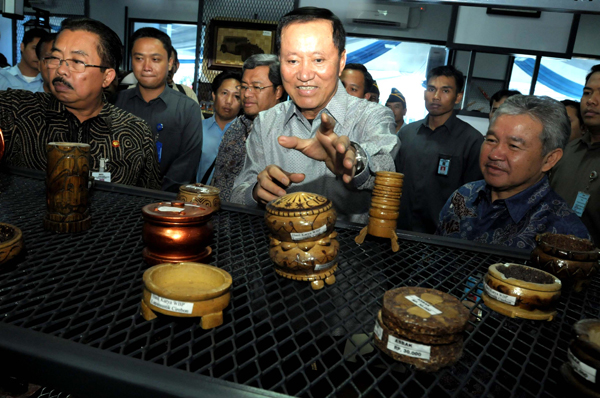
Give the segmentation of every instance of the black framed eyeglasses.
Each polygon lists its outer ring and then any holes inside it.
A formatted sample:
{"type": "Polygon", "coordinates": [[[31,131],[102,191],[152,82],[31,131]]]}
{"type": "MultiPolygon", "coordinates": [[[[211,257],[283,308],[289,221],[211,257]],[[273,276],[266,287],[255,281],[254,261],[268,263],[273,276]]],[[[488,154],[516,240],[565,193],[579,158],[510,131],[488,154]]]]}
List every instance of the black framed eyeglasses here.
{"type": "Polygon", "coordinates": [[[255,85],[250,86],[244,85],[238,86],[238,88],[241,92],[249,91],[250,92],[254,92],[252,91],[259,93],[263,90],[270,87],[272,87],[275,85],[265,86],[263,87],[255,85]]]}
{"type": "Polygon", "coordinates": [[[104,66],[95,65],[87,64],[82,61],[73,59],[60,59],[53,56],[42,58],[45,63],[47,68],[52,69],[58,69],[64,61],[70,71],[74,72],[81,73],[85,71],[86,67],[90,67],[110,69],[110,67],[104,66]]]}

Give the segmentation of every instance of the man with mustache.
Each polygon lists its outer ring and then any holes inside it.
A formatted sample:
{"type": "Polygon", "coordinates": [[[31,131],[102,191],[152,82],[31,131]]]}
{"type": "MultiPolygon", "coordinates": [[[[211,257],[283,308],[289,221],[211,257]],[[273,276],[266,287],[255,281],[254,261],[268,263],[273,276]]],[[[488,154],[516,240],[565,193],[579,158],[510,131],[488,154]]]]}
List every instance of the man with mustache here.
{"type": "Polygon", "coordinates": [[[428,71],[426,87],[424,94],[425,104],[428,114],[425,119],[406,125],[402,130],[402,147],[395,160],[397,171],[404,174],[403,194],[399,209],[398,228],[431,234],[435,232],[440,211],[453,191],[464,184],[481,178],[481,172],[478,166],[479,153],[483,138],[482,134],[467,123],[457,118],[453,108],[462,101],[464,85],[464,75],[452,66],[440,66],[428,71]]]}
{"type": "Polygon", "coordinates": [[[201,110],[198,104],[190,98],[167,85],[167,75],[173,63],[171,39],[167,34],[155,28],[146,27],[137,30],[130,39],[133,72],[138,82],[137,87],[119,92],[115,105],[143,119],[149,124],[155,139],[161,171],[163,176],[162,189],[167,191],[178,192],[180,186],[195,181],[197,168],[202,152],[202,125],[201,110]]]}
{"type": "Polygon", "coordinates": [[[46,65],[51,71],[51,93],[33,93],[22,90],[9,90],[0,94],[0,127],[5,135],[6,145],[5,161],[13,166],[45,170],[47,161],[46,144],[50,142],[76,142],[90,144],[90,168],[98,178],[124,184],[156,189],[160,189],[161,179],[152,133],[144,121],[104,101],[102,90],[112,82],[122,58],[122,45],[118,36],[107,26],[97,21],[85,18],[63,20],[60,32],[53,45],[51,56],[46,58],[46,65]]]}
{"type": "Polygon", "coordinates": [[[562,104],[548,97],[541,97],[517,95],[507,99],[492,116],[491,124],[481,148],[479,163],[484,179],[466,184],[453,193],[440,213],[437,234],[450,237],[522,249],[533,249],[536,245],[535,236],[542,233],[570,234],[582,238],[589,239],[589,234],[585,226],[562,198],[550,188],[547,173],[561,158],[570,134],[570,125],[566,111],[562,104]]]}
{"type": "Polygon", "coordinates": [[[592,67],[590,72],[586,77],[586,81],[580,103],[581,116],[587,131],[582,137],[572,141],[566,146],[563,158],[552,171],[551,178],[551,185],[567,202],[577,213],[590,232],[596,246],[600,246],[600,111],[600,64],[592,67]]]}
{"type": "Polygon", "coordinates": [[[283,86],[291,100],[260,113],[256,119],[246,145],[247,153],[244,168],[236,180],[231,198],[233,202],[249,205],[262,205],[289,192],[308,191],[323,195],[333,202],[340,219],[362,222],[367,222],[371,195],[369,190],[373,187],[376,172],[382,170],[394,170],[393,157],[399,148],[399,140],[393,133],[394,121],[390,109],[349,95],[339,78],[346,61],[345,33],[342,23],[330,10],[304,6],[286,14],[279,22],[276,38],[276,46],[280,61],[283,86]]]}

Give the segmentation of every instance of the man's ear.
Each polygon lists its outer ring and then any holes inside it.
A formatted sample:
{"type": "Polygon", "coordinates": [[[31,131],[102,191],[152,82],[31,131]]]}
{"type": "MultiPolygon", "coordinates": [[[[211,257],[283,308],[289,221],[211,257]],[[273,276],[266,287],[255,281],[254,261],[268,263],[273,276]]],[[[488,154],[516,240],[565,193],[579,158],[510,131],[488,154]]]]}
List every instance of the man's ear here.
{"type": "Polygon", "coordinates": [[[365,93],[364,98],[365,99],[368,101],[371,99],[371,93],[365,93]]]}
{"type": "Polygon", "coordinates": [[[105,88],[109,86],[113,81],[116,77],[116,72],[113,68],[108,68],[104,73],[104,78],[102,83],[102,87],[105,88]]]}
{"type": "Polygon", "coordinates": [[[462,100],[463,98],[463,94],[465,93],[461,92],[457,94],[457,97],[455,101],[455,104],[459,104],[462,100]]]}
{"type": "Polygon", "coordinates": [[[341,76],[346,64],[346,59],[347,53],[346,55],[346,50],[344,50],[340,57],[340,67],[338,77],[341,76]]]}
{"type": "Polygon", "coordinates": [[[25,47],[23,43],[21,42],[20,46],[20,50],[22,53],[25,49],[25,47]]]}
{"type": "Polygon", "coordinates": [[[278,85],[276,89],[276,99],[278,102],[281,98],[283,94],[283,87],[282,85],[278,85]]]}
{"type": "Polygon", "coordinates": [[[558,161],[562,158],[563,154],[563,149],[559,148],[556,148],[545,156],[544,155],[542,170],[543,172],[547,172],[558,163],[558,161]]]}
{"type": "Polygon", "coordinates": [[[214,91],[212,94],[212,98],[213,104],[216,100],[216,97],[214,91]]]}

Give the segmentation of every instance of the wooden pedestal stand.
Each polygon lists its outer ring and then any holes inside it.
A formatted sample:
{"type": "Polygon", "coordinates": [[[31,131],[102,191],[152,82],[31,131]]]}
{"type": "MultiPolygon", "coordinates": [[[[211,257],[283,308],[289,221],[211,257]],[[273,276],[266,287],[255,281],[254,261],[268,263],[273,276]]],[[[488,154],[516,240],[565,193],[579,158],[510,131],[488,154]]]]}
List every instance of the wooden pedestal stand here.
{"type": "Polygon", "coordinates": [[[362,244],[367,234],[374,236],[391,239],[392,250],[396,253],[399,249],[398,240],[395,230],[399,213],[398,211],[402,194],[403,174],[394,172],[376,172],[376,177],[372,195],[371,206],[369,213],[369,224],[363,228],[360,233],[355,239],[356,244],[362,244]]]}

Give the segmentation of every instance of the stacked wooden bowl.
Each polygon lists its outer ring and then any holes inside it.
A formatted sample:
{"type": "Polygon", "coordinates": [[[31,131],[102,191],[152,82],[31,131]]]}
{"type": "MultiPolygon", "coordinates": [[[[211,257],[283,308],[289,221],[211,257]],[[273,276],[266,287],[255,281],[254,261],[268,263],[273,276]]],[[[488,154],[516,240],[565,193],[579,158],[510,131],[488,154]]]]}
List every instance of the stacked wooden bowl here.
{"type": "Polygon", "coordinates": [[[383,238],[390,238],[392,243],[392,248],[394,252],[399,251],[399,246],[397,241],[396,228],[399,213],[400,199],[402,195],[403,178],[403,174],[395,172],[380,171],[376,173],[376,177],[372,194],[371,205],[368,224],[354,240],[359,244],[363,243],[367,233],[371,235],[383,238]]]}

